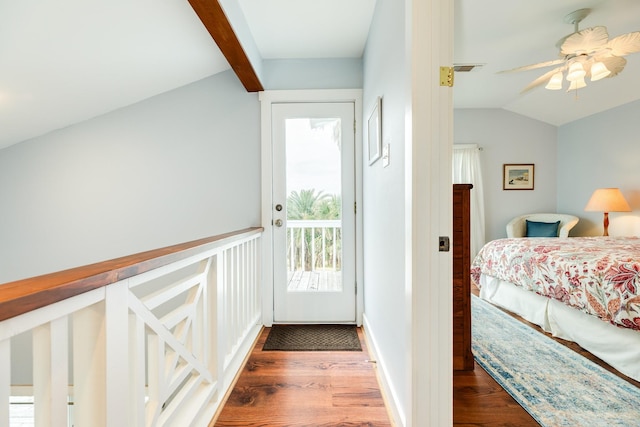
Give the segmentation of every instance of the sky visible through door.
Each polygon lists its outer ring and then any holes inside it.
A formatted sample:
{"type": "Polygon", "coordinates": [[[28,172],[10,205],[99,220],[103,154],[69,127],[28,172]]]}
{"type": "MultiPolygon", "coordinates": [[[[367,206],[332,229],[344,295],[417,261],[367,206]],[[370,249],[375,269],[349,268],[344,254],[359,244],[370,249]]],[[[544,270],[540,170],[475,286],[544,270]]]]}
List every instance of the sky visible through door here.
{"type": "Polygon", "coordinates": [[[286,119],[287,191],[288,196],[294,191],[309,190],[314,189],[318,192],[329,195],[340,195],[341,187],[340,119],[319,119],[301,118],[301,119],[286,119]]]}

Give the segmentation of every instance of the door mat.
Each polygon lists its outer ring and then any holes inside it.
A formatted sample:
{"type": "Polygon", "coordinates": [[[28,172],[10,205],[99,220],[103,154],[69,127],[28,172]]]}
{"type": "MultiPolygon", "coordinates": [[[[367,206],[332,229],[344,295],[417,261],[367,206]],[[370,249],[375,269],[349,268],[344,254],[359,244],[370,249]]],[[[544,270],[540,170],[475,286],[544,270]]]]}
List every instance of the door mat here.
{"type": "Polygon", "coordinates": [[[362,351],[362,349],[358,335],[356,326],[352,325],[273,325],[263,347],[263,351],[362,351]]]}

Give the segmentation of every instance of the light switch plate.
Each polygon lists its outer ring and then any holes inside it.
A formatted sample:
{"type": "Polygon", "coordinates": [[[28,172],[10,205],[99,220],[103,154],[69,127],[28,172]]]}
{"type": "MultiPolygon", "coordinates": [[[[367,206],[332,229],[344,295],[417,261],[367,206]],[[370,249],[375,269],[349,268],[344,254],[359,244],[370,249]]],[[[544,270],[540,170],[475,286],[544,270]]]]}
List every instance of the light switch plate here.
{"type": "Polygon", "coordinates": [[[387,144],[384,144],[382,152],[382,161],[383,167],[387,167],[389,164],[390,161],[389,154],[390,156],[389,152],[390,150],[388,142],[387,144]]]}

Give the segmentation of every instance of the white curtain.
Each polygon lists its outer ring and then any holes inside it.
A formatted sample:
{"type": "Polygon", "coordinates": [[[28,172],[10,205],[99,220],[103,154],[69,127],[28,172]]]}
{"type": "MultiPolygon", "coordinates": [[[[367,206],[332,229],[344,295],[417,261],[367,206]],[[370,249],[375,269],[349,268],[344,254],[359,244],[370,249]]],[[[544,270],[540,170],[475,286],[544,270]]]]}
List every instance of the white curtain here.
{"type": "Polygon", "coordinates": [[[485,218],[483,188],[480,157],[481,149],[475,144],[453,144],[453,184],[473,184],[470,198],[471,210],[470,214],[471,220],[471,254],[473,259],[485,243],[485,218]]]}

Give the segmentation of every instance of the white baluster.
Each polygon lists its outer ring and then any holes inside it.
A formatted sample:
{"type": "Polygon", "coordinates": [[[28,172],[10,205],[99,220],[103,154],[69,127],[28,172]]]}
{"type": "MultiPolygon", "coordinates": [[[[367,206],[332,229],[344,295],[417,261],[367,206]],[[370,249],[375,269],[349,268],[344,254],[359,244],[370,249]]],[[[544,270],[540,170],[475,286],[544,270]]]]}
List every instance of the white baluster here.
{"type": "Polygon", "coordinates": [[[215,257],[210,257],[207,261],[205,280],[205,285],[203,289],[202,300],[202,305],[203,327],[201,331],[203,335],[202,339],[203,347],[203,361],[216,380],[216,376],[215,365],[211,365],[215,357],[217,334],[215,327],[216,323],[215,290],[216,276],[215,257]]]}
{"type": "Polygon", "coordinates": [[[323,226],[321,229],[322,253],[322,268],[324,271],[325,267],[325,265],[326,255],[325,257],[326,249],[326,227],[323,226]]]}
{"type": "Polygon", "coordinates": [[[336,240],[338,233],[338,227],[334,227],[333,230],[333,271],[336,271],[336,257],[338,249],[338,241],[336,240]]]}
{"type": "Polygon", "coordinates": [[[33,330],[33,372],[35,423],[35,427],[55,426],[64,427],[68,425],[68,318],[64,316],[38,327],[33,330]]]}
{"type": "Polygon", "coordinates": [[[73,317],[74,391],[74,415],[75,425],[80,426],[102,427],[106,425],[106,392],[105,388],[106,378],[106,346],[104,318],[104,301],[76,312],[73,317]]]}
{"type": "Polygon", "coordinates": [[[229,334],[230,340],[228,350],[229,352],[235,347],[238,334],[240,300],[239,283],[239,248],[235,245],[231,251],[232,255],[230,258],[230,270],[232,271],[231,280],[229,284],[230,288],[230,292],[233,297],[230,303],[229,309],[232,314],[229,325],[230,335],[229,334]]]}
{"type": "Polygon", "coordinates": [[[147,338],[148,342],[148,387],[149,399],[146,406],[146,426],[153,426],[160,415],[164,401],[165,393],[164,360],[165,355],[164,348],[164,341],[160,339],[157,335],[150,333],[147,338]]]}
{"type": "Polygon", "coordinates": [[[240,330],[243,334],[246,329],[246,326],[248,322],[249,315],[248,304],[249,299],[248,294],[248,285],[247,274],[248,262],[247,243],[245,242],[240,246],[241,250],[241,256],[239,268],[241,272],[240,290],[241,294],[241,299],[240,303],[241,311],[241,326],[240,330]]]}
{"type": "Polygon", "coordinates": [[[217,315],[217,319],[215,328],[217,333],[217,348],[215,353],[217,361],[216,377],[220,386],[219,391],[222,394],[226,385],[224,384],[225,362],[228,349],[227,344],[226,312],[227,298],[226,268],[227,262],[227,251],[220,251],[216,258],[216,269],[217,273],[216,282],[217,305],[215,308],[217,315]]]}
{"type": "Polygon", "coordinates": [[[316,267],[316,263],[315,236],[316,227],[311,227],[311,246],[312,244],[311,251],[311,271],[315,271],[316,267]]]}
{"type": "Polygon", "coordinates": [[[306,238],[305,237],[306,233],[306,229],[305,228],[301,228],[301,271],[306,271],[306,262],[305,257],[306,259],[305,242],[306,238]]]}
{"type": "Polygon", "coordinates": [[[292,228],[288,228],[289,242],[290,250],[289,248],[290,253],[289,262],[289,271],[295,271],[295,251],[294,247],[295,237],[295,228],[291,227],[292,228]]]}
{"type": "Polygon", "coordinates": [[[10,405],[9,405],[11,390],[10,388],[11,384],[11,375],[10,338],[0,340],[0,425],[9,426],[10,405]]]}
{"type": "Polygon", "coordinates": [[[145,412],[145,399],[146,393],[145,380],[146,376],[145,331],[145,325],[136,314],[129,313],[129,359],[130,379],[129,384],[130,402],[129,421],[128,426],[144,426],[145,412]]]}

